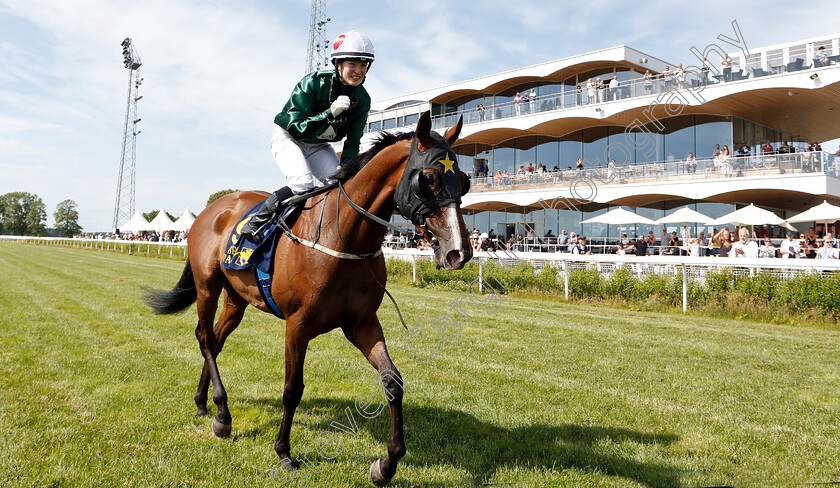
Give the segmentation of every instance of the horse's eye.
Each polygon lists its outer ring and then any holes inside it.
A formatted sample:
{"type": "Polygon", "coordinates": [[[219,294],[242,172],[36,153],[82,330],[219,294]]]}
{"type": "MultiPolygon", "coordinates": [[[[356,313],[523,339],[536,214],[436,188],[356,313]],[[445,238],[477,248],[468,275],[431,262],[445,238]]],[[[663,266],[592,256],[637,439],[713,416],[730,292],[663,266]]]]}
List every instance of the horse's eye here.
{"type": "Polygon", "coordinates": [[[424,175],[426,184],[430,186],[428,187],[433,187],[435,184],[435,179],[434,174],[426,174],[424,175]]]}

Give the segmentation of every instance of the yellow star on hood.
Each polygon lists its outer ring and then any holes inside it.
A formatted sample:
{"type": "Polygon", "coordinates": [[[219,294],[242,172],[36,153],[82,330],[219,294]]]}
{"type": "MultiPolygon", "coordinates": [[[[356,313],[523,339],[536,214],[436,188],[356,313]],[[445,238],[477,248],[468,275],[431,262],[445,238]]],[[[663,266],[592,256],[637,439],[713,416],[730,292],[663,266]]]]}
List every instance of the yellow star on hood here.
{"type": "Polygon", "coordinates": [[[445,169],[444,173],[448,172],[452,171],[451,172],[455,173],[453,167],[455,163],[455,161],[449,159],[449,154],[447,153],[445,158],[437,161],[444,165],[445,169]]]}

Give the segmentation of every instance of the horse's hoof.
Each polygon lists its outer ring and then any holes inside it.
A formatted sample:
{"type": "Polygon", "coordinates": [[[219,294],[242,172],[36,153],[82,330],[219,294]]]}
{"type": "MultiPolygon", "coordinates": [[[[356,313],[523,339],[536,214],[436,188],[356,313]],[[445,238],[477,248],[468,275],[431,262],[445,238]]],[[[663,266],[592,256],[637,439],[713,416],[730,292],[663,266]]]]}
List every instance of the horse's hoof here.
{"type": "Polygon", "coordinates": [[[391,478],[386,478],[382,475],[380,465],[381,459],[376,459],[372,464],[370,470],[370,475],[372,483],[377,486],[384,486],[388,484],[391,478]]]}
{"type": "Polygon", "coordinates": [[[231,433],[232,428],[232,424],[229,423],[227,424],[219,422],[214,416],[211,426],[213,432],[217,437],[224,438],[229,437],[231,433]]]}
{"type": "Polygon", "coordinates": [[[291,479],[290,476],[296,476],[297,470],[294,466],[290,458],[279,460],[272,470],[271,476],[274,481],[280,485],[285,484],[291,479]]]}

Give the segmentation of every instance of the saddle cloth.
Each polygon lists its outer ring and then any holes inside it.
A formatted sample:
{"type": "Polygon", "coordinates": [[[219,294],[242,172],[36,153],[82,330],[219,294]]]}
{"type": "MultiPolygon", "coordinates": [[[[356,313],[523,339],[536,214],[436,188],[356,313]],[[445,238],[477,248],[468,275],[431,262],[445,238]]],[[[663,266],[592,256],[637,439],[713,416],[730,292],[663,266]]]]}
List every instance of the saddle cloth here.
{"type": "MultiPolygon", "coordinates": [[[[241,236],[241,230],[245,223],[264,205],[264,201],[257,204],[247,211],[234,227],[229,237],[223,261],[221,266],[226,269],[237,270],[254,269],[262,296],[274,314],[281,318],[285,318],[274,301],[270,291],[272,282],[271,275],[276,246],[279,239],[283,234],[279,230],[276,224],[271,223],[263,230],[263,241],[259,245],[249,238],[241,236]]],[[[284,217],[288,217],[289,207],[284,212],[284,217]]]]}

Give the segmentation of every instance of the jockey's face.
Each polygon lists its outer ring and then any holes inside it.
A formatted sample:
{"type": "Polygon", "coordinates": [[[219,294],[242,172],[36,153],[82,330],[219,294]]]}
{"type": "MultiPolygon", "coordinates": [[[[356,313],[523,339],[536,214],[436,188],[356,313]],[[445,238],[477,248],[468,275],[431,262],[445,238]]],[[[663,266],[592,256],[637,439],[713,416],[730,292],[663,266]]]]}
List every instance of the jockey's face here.
{"type": "Polygon", "coordinates": [[[368,65],[367,61],[359,60],[349,59],[338,62],[338,71],[340,79],[345,85],[354,86],[359,86],[364,80],[367,71],[368,65]]]}

